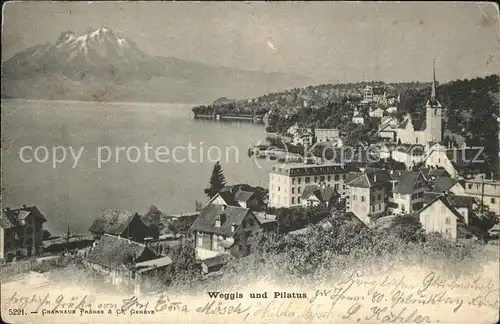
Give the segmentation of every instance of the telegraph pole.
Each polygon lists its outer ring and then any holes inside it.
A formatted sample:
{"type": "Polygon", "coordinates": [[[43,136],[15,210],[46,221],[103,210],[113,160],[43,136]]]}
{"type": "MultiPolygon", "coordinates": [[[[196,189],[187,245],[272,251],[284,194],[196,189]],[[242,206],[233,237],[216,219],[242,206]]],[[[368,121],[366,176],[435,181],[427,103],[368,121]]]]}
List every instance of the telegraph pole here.
{"type": "Polygon", "coordinates": [[[481,175],[481,217],[483,217],[484,209],[484,175],[481,175]]]}

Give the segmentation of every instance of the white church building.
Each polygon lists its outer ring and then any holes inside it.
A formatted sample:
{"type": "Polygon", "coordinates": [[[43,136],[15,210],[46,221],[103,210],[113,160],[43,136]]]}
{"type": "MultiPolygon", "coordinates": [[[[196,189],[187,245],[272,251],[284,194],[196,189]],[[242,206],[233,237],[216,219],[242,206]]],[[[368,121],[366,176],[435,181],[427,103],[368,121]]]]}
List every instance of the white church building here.
{"type": "Polygon", "coordinates": [[[412,119],[409,113],[394,131],[396,132],[396,142],[404,144],[418,144],[425,145],[429,143],[438,143],[442,141],[443,137],[443,108],[436,97],[436,89],[435,66],[433,69],[433,78],[431,96],[426,105],[426,115],[425,119],[412,119]]]}

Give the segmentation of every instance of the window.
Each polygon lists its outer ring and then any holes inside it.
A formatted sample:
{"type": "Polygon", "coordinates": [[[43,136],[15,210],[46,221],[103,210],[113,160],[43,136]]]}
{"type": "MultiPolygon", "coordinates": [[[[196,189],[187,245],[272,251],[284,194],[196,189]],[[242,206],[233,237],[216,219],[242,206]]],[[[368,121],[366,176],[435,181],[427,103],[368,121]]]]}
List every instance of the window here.
{"type": "Polygon", "coordinates": [[[445,224],[449,225],[450,223],[451,225],[451,220],[448,216],[445,220],[445,224]]]}
{"type": "Polygon", "coordinates": [[[325,176],[320,176],[320,182],[324,182],[325,180],[325,176]]]}
{"type": "Polygon", "coordinates": [[[356,198],[356,195],[353,195],[353,199],[355,202],[356,198]]]}
{"type": "Polygon", "coordinates": [[[468,189],[472,189],[472,184],[468,184],[468,189]]]}
{"type": "Polygon", "coordinates": [[[365,197],[363,196],[361,196],[361,202],[364,202],[365,201],[365,197]]]}
{"type": "Polygon", "coordinates": [[[339,175],[337,175],[339,174],[335,175],[334,179],[336,180],[334,181],[339,181],[339,175]]]}
{"type": "Polygon", "coordinates": [[[377,196],[377,200],[381,200],[382,199],[382,195],[379,193],[377,196]]]}
{"type": "Polygon", "coordinates": [[[298,197],[298,203],[301,203],[301,199],[302,198],[298,197]]]}
{"type": "Polygon", "coordinates": [[[301,187],[296,188],[298,189],[297,192],[298,193],[300,194],[301,192],[301,187]]]}
{"type": "Polygon", "coordinates": [[[309,183],[310,181],[310,177],[305,177],[305,183],[309,183]]]}
{"type": "Polygon", "coordinates": [[[292,185],[295,184],[295,178],[292,178],[292,185]]]}
{"type": "Polygon", "coordinates": [[[317,176],[314,176],[314,182],[317,182],[318,180],[317,176]]]}
{"type": "Polygon", "coordinates": [[[344,173],[343,178],[344,181],[346,179],[346,175],[344,173]]]}
{"type": "Polygon", "coordinates": [[[298,178],[298,184],[301,184],[301,178],[298,178]]]}
{"type": "Polygon", "coordinates": [[[339,185],[337,182],[334,186],[334,187],[337,191],[339,187],[339,185]]]}
{"type": "Polygon", "coordinates": [[[381,204],[378,204],[378,210],[381,211],[381,204]]]}
{"type": "Polygon", "coordinates": [[[491,198],[491,203],[495,203],[495,198],[491,198]]]}
{"type": "Polygon", "coordinates": [[[295,197],[292,197],[292,204],[295,204],[295,197]]]}
{"type": "Polygon", "coordinates": [[[295,192],[295,188],[293,186],[292,188],[292,194],[296,193],[295,192]]]}
{"type": "Polygon", "coordinates": [[[280,191],[280,186],[278,186],[278,191],[280,191]]]}
{"type": "Polygon", "coordinates": [[[329,174],[327,177],[328,182],[329,181],[331,181],[331,177],[329,174]]]}

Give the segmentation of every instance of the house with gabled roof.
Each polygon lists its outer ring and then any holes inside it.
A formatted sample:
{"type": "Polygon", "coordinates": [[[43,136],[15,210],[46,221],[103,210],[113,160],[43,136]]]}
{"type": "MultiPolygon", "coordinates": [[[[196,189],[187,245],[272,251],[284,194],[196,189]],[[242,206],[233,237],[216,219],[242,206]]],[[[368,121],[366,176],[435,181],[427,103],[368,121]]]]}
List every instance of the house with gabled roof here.
{"type": "Polygon", "coordinates": [[[2,210],[0,221],[0,260],[4,260],[8,262],[12,261],[16,258],[27,256],[37,255],[41,253],[43,246],[43,225],[47,220],[43,214],[39,210],[36,206],[29,206],[23,205],[23,207],[15,209],[6,208],[2,210]]]}
{"type": "Polygon", "coordinates": [[[346,211],[354,214],[368,226],[372,226],[372,217],[380,215],[386,212],[387,205],[388,187],[390,176],[387,170],[379,169],[373,169],[367,168],[364,172],[350,175],[348,183],[346,181],[347,188],[346,207],[346,211]]]}
{"type": "Polygon", "coordinates": [[[128,238],[134,241],[141,242],[148,237],[153,237],[158,235],[158,231],[154,227],[146,225],[141,218],[138,213],[127,210],[117,209],[106,209],[101,212],[101,214],[93,223],[89,229],[95,239],[99,239],[104,234],[106,234],[128,238]]]}
{"type": "Polygon", "coordinates": [[[428,204],[436,198],[436,197],[441,196],[448,202],[449,206],[455,209],[462,217],[465,224],[468,225],[471,223],[473,215],[473,208],[476,204],[475,198],[468,196],[443,193],[429,192],[425,192],[423,197],[424,205],[428,204]]]}
{"type": "Polygon", "coordinates": [[[203,259],[216,256],[221,253],[229,253],[236,257],[245,256],[249,254],[251,248],[249,239],[252,235],[263,232],[263,227],[256,215],[247,208],[232,206],[213,204],[208,204],[202,210],[190,229],[194,236],[198,258],[203,259]]]}
{"type": "Polygon", "coordinates": [[[325,205],[326,207],[330,207],[337,202],[340,197],[340,195],[337,190],[333,187],[324,185],[317,185],[313,184],[311,185],[307,185],[304,189],[301,196],[301,202],[303,207],[325,205]]]}
{"type": "Polygon", "coordinates": [[[235,200],[235,196],[234,195],[229,188],[224,188],[221,190],[206,203],[206,205],[210,204],[214,204],[232,206],[239,206],[238,202],[235,200]]]}
{"type": "Polygon", "coordinates": [[[420,167],[418,171],[422,173],[426,182],[430,183],[434,183],[438,177],[448,177],[449,179],[449,176],[445,170],[439,168],[435,169],[425,168],[427,167],[420,167]]]}
{"type": "Polygon", "coordinates": [[[435,179],[431,188],[431,192],[442,193],[450,193],[458,195],[465,195],[465,181],[447,177],[445,176],[440,176],[435,179]]]}
{"type": "Polygon", "coordinates": [[[383,109],[379,106],[376,106],[372,109],[370,109],[369,114],[370,117],[382,118],[384,114],[385,110],[383,109]]]}
{"type": "Polygon", "coordinates": [[[390,211],[395,214],[408,214],[420,209],[423,205],[423,194],[429,188],[421,172],[401,171],[394,171],[390,176],[391,189],[388,200],[388,206],[390,211]]]}
{"type": "Polygon", "coordinates": [[[464,223],[463,217],[450,203],[446,196],[447,195],[437,195],[422,208],[413,214],[418,217],[423,229],[428,233],[437,232],[452,240],[457,240],[457,224],[460,222],[464,223]]]}
{"type": "Polygon", "coordinates": [[[152,271],[156,271],[168,267],[173,261],[168,257],[160,257],[145,245],[120,236],[110,235],[105,233],[97,243],[89,251],[85,261],[87,266],[112,284],[116,285],[123,284],[140,284],[142,278],[152,271]]]}
{"type": "Polygon", "coordinates": [[[235,185],[237,186],[227,187],[222,189],[213,197],[206,204],[215,204],[248,208],[254,211],[263,209],[264,203],[264,198],[262,194],[255,191],[257,189],[252,187],[247,186],[246,190],[242,189],[242,185],[235,185]]]}

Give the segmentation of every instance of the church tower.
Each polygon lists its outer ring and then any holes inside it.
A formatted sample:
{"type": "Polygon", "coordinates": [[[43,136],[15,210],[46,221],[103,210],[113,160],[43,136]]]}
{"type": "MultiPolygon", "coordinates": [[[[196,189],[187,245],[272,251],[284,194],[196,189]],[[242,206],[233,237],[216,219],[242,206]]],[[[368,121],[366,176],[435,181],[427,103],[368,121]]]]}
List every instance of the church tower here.
{"type": "Polygon", "coordinates": [[[439,102],[436,97],[436,88],[435,65],[435,60],[433,63],[433,80],[432,85],[431,96],[426,105],[426,134],[427,142],[441,142],[443,138],[443,126],[442,117],[443,111],[442,106],[439,102]]]}

